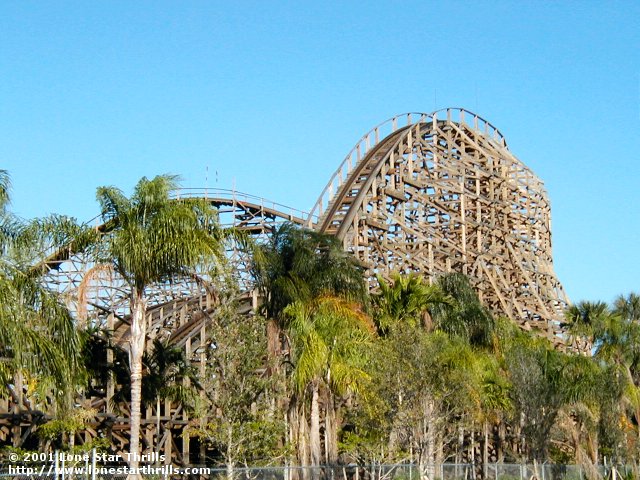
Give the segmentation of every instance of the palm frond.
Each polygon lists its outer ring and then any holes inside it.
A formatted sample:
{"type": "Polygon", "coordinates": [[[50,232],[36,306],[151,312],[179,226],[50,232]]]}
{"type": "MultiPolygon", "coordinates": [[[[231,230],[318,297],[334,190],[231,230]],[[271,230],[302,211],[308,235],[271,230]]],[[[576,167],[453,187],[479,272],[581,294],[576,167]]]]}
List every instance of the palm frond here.
{"type": "Polygon", "coordinates": [[[127,198],[121,190],[112,186],[104,186],[97,189],[96,197],[99,204],[102,218],[104,222],[108,222],[120,217],[128,205],[129,203],[127,198]]]}
{"type": "Polygon", "coordinates": [[[10,177],[7,171],[8,170],[0,169],[0,212],[4,212],[10,201],[10,196],[11,182],[10,177]]]}

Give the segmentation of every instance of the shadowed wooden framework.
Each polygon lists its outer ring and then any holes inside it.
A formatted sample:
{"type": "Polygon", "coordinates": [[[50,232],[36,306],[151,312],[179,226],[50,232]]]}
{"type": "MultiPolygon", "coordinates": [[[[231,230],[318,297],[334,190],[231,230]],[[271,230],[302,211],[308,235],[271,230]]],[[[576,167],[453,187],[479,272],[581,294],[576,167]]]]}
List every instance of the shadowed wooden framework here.
{"type": "MultiPolygon", "coordinates": [[[[502,134],[484,119],[463,109],[449,109],[428,114],[412,112],[391,118],[363,136],[335,172],[309,213],[235,191],[212,189],[181,189],[175,196],[205,198],[218,209],[221,225],[242,231],[260,241],[285,221],[337,236],[365,266],[370,289],[377,290],[377,275],[390,279],[392,272],[418,272],[433,281],[438,275],[454,271],[469,275],[482,301],[495,312],[509,316],[526,329],[533,329],[559,345],[565,340],[560,324],[568,300],[554,272],[551,251],[551,226],[549,201],[542,182],[511,153],[502,134]]],[[[85,326],[110,330],[114,342],[126,349],[129,332],[128,296],[127,285],[110,270],[94,265],[86,256],[64,249],[51,255],[42,269],[48,270],[44,281],[58,292],[85,326]]],[[[190,361],[204,375],[210,338],[208,327],[217,313],[218,297],[205,272],[199,275],[175,278],[149,288],[148,346],[154,338],[182,348],[190,361]]],[[[190,418],[180,406],[166,402],[143,411],[142,440],[143,453],[163,452],[168,463],[185,464],[203,459],[202,446],[195,456],[190,442],[183,434],[185,426],[203,420],[190,418]]],[[[109,401],[118,386],[110,382],[102,396],[80,399],[80,404],[97,412],[89,428],[76,434],[76,442],[85,442],[97,436],[109,436],[117,453],[127,452],[129,427],[126,413],[114,411],[109,401]]],[[[0,404],[0,442],[21,446],[34,428],[34,406],[28,403],[18,383],[11,399],[0,404]]],[[[248,257],[237,245],[231,243],[227,252],[239,290],[239,309],[246,313],[255,312],[259,301],[248,274],[248,257]]]]}

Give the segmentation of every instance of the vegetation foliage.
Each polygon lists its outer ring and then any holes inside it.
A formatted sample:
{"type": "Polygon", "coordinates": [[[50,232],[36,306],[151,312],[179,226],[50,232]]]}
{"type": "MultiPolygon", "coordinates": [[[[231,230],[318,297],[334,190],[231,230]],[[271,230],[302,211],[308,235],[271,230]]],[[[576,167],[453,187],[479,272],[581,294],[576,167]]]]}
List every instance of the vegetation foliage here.
{"type": "Polygon", "coordinates": [[[24,222],[9,211],[9,176],[0,170],[0,387],[5,398],[26,398],[32,408],[48,415],[38,430],[42,441],[72,444],[76,433],[87,426],[91,414],[66,415],[76,395],[102,395],[110,378],[119,386],[110,402],[131,406],[133,449],[137,449],[140,408],[166,402],[182,405],[195,418],[185,433],[206,445],[210,463],[224,463],[231,475],[237,466],[285,464],[308,465],[412,461],[432,479],[437,465],[446,461],[481,465],[496,462],[578,462],[590,468],[604,461],[634,464],[640,455],[640,295],[620,296],[611,306],[601,302],[580,302],[568,308],[565,320],[569,349],[558,351],[547,340],[518,328],[511,319],[494,317],[481,303],[466,276],[450,272],[431,283],[417,275],[396,274],[389,280],[379,277],[370,294],[360,267],[335,238],[285,224],[261,245],[242,240],[252,258],[251,272],[262,304],[251,316],[238,311],[238,290],[229,279],[216,282],[226,270],[223,248],[225,234],[218,225],[215,211],[202,202],[171,200],[169,192],[176,187],[176,177],[164,176],[141,180],[130,199],[115,187],[98,188],[98,198],[109,233],[91,231],[62,216],[24,222]],[[108,264],[130,288],[131,345],[128,350],[112,344],[109,332],[95,331],[69,313],[62,300],[43,286],[38,265],[44,247],[71,243],[92,253],[98,264],[108,264]],[[196,269],[209,271],[220,301],[210,323],[206,368],[195,370],[182,350],[160,342],[146,342],[146,288],[179,275],[188,275],[196,269]]]}

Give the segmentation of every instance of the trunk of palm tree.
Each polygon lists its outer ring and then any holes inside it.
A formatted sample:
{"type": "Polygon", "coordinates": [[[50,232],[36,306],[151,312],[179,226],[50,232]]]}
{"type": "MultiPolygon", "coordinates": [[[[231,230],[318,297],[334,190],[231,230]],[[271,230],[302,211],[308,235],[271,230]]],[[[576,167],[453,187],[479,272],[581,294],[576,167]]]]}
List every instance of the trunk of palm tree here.
{"type": "Polygon", "coordinates": [[[304,468],[309,466],[309,437],[306,414],[304,406],[301,406],[298,415],[298,453],[300,462],[300,466],[302,466],[302,476],[303,480],[308,480],[310,477],[308,468],[304,468]]]}
{"type": "MultiPolygon", "coordinates": [[[[287,440],[290,445],[299,446],[299,423],[297,403],[296,403],[294,398],[292,398],[286,413],[286,423],[288,426],[288,436],[287,440]]],[[[301,465],[300,456],[299,451],[296,451],[290,463],[293,465],[301,465]]],[[[292,469],[289,476],[289,480],[298,480],[298,469],[292,469]]]]}
{"type": "MultiPolygon", "coordinates": [[[[293,465],[307,467],[309,463],[307,419],[304,406],[295,393],[290,402],[290,406],[288,410],[289,438],[292,445],[296,446],[295,455],[293,461],[293,465]]],[[[300,470],[293,468],[290,473],[290,480],[298,480],[300,470]]],[[[308,468],[301,469],[303,479],[308,478],[308,468]]]]}
{"type": "Polygon", "coordinates": [[[425,309],[423,313],[422,311],[422,325],[425,331],[430,333],[433,329],[433,320],[431,314],[426,310],[425,309]]]}
{"type": "MultiPolygon", "coordinates": [[[[140,444],[141,404],[142,382],[142,359],[144,351],[146,334],[146,302],[141,291],[135,291],[132,298],[131,307],[131,333],[129,355],[131,383],[130,431],[130,436],[129,465],[132,472],[137,472],[140,456],[140,444]]],[[[129,478],[139,478],[138,474],[134,473],[129,478]]]]}
{"type": "Polygon", "coordinates": [[[329,391],[327,395],[325,419],[325,457],[326,463],[330,465],[336,463],[338,455],[337,442],[337,428],[338,430],[336,410],[334,398],[332,393],[329,391]]]}
{"type": "Polygon", "coordinates": [[[278,372],[280,360],[280,335],[281,331],[280,327],[275,319],[268,319],[266,326],[267,347],[268,365],[270,373],[278,372]]]}
{"type": "Polygon", "coordinates": [[[489,450],[489,424],[486,418],[483,424],[483,441],[482,448],[483,448],[482,452],[483,474],[483,479],[487,479],[488,477],[489,450]]]}
{"type": "Polygon", "coordinates": [[[501,420],[498,426],[498,432],[497,455],[497,459],[498,463],[503,463],[504,459],[504,448],[506,437],[506,427],[504,421],[501,420]]]}
{"type": "Polygon", "coordinates": [[[311,401],[310,424],[309,439],[310,447],[311,463],[312,467],[316,467],[320,465],[321,459],[320,425],[319,398],[319,385],[315,380],[312,384],[312,397],[311,401]]]}

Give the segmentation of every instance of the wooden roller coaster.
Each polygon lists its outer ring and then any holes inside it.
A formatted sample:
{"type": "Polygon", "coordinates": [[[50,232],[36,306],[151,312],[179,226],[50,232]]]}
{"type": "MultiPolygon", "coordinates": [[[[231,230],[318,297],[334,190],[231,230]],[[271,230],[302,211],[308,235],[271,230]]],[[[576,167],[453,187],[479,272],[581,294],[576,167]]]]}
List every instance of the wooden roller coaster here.
{"type": "MultiPolygon", "coordinates": [[[[371,290],[377,289],[377,275],[387,278],[394,272],[419,272],[431,281],[441,274],[454,271],[469,275],[482,301],[494,312],[510,317],[526,329],[533,329],[559,345],[565,340],[560,325],[567,298],[552,265],[550,205],[542,182],[510,152],[502,134],[484,119],[463,109],[449,109],[428,114],[416,113],[402,114],[382,123],[363,136],[335,172],[309,213],[229,190],[181,190],[175,195],[204,198],[218,209],[221,223],[262,239],[285,221],[337,236],[348,250],[366,266],[366,274],[371,290]]],[[[46,262],[45,282],[63,296],[69,307],[92,326],[111,331],[114,343],[127,346],[129,320],[127,288],[112,272],[91,263],[85,256],[66,250],[53,253],[46,262]]],[[[190,361],[204,373],[209,336],[207,328],[217,305],[215,292],[195,275],[154,286],[149,293],[148,336],[183,348],[190,361]]],[[[193,444],[181,433],[190,420],[181,407],[167,402],[143,412],[143,453],[163,452],[168,463],[185,464],[196,461],[204,452],[191,452],[193,444]]],[[[117,386],[110,382],[103,396],[79,400],[97,412],[91,427],[76,435],[81,443],[97,436],[109,436],[118,453],[128,450],[128,416],[114,411],[109,401],[117,386]]],[[[26,400],[20,385],[16,385],[14,397],[0,406],[0,442],[23,446],[34,426],[34,412],[26,400]]],[[[232,248],[228,252],[239,285],[241,309],[248,312],[257,308],[258,298],[246,270],[247,261],[240,249],[232,248]]]]}
{"type": "Polygon", "coordinates": [[[542,182],[508,150],[504,137],[491,124],[474,114],[462,109],[449,109],[431,114],[408,114],[393,118],[365,135],[334,174],[312,210],[310,218],[319,217],[313,228],[339,236],[346,248],[367,265],[371,286],[375,289],[375,273],[388,278],[391,272],[419,272],[431,279],[445,272],[462,272],[471,278],[483,302],[493,311],[516,320],[526,329],[535,329],[556,342],[561,338],[560,323],[567,298],[553,271],[551,248],[551,225],[549,201],[542,182]],[[380,132],[390,127],[391,132],[383,137],[380,132]]]}

